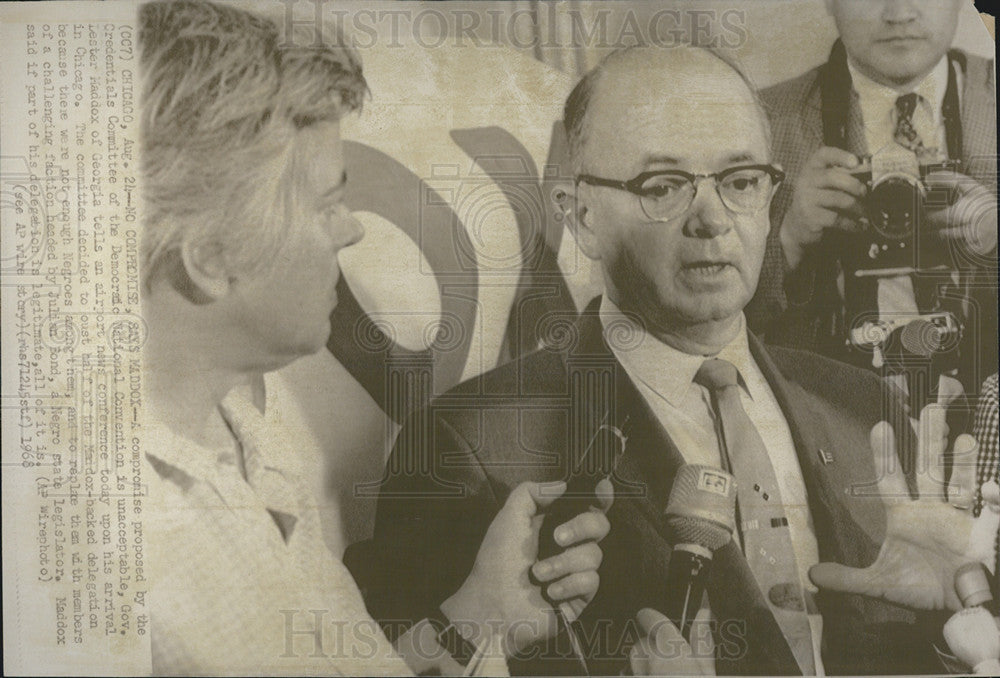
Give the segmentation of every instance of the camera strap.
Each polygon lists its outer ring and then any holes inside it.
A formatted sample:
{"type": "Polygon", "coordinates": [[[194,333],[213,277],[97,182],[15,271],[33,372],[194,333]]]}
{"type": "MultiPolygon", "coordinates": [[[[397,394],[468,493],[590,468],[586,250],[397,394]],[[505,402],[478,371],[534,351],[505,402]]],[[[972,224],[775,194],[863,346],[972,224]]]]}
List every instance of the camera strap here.
{"type": "MultiPolygon", "coordinates": [[[[839,38],[834,44],[828,61],[820,69],[818,78],[821,98],[821,111],[824,145],[848,150],[847,128],[852,98],[853,85],[848,67],[846,49],[839,38]]],[[[962,130],[958,84],[958,69],[964,68],[964,55],[956,50],[949,50],[948,55],[948,78],[941,112],[944,125],[948,159],[959,160],[962,154],[962,130]]]]}
{"type": "Polygon", "coordinates": [[[822,122],[824,145],[847,150],[847,124],[851,102],[852,84],[847,64],[846,49],[839,38],[834,44],[828,61],[820,68],[819,77],[822,122]]]}

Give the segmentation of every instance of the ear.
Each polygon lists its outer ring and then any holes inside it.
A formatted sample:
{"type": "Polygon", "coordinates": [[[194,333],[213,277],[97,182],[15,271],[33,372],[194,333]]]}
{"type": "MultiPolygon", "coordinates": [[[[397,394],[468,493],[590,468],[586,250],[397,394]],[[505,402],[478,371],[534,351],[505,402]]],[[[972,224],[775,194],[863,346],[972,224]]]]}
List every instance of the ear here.
{"type": "Polygon", "coordinates": [[[195,241],[186,240],[179,249],[181,257],[187,276],[196,289],[213,301],[221,299],[229,293],[231,281],[222,246],[218,241],[204,239],[195,241]]]}
{"type": "Polygon", "coordinates": [[[581,185],[568,182],[558,188],[555,195],[556,208],[562,219],[573,235],[581,251],[589,258],[593,260],[600,260],[600,250],[597,237],[590,225],[590,213],[585,201],[586,188],[581,189],[581,185]]]}

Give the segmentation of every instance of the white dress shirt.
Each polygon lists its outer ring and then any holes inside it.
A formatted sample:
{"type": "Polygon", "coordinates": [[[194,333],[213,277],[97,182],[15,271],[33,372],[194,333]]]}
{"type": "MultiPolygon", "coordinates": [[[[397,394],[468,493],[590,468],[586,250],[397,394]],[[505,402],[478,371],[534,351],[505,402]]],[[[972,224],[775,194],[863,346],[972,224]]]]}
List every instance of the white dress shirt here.
{"type": "MultiPolygon", "coordinates": [[[[848,66],[854,90],[858,94],[868,153],[872,155],[889,146],[899,146],[894,139],[895,125],[894,112],[898,96],[914,92],[919,95],[918,102],[913,114],[912,123],[926,147],[936,147],[939,160],[946,158],[948,153],[942,109],[948,81],[949,62],[945,55],[917,86],[901,91],[875,82],[862,73],[848,60],[848,66]]],[[[879,315],[882,320],[897,319],[901,314],[914,315],[919,313],[910,275],[884,277],[878,280],[877,293],[879,315]]]]}
{"type": "MultiPolygon", "coordinates": [[[[656,339],[605,296],[601,301],[600,316],[603,326],[626,324],[643,339],[624,349],[609,342],[612,351],[678,449],[686,463],[722,466],[709,390],[693,382],[695,375],[705,360],[715,358],[727,360],[738,369],[741,379],[741,402],[747,414],[758,430],[772,462],[789,525],[796,561],[804,592],[816,592],[807,575],[808,569],[819,562],[818,548],[809,507],[805,485],[788,424],[769,385],[750,353],[744,318],[735,338],[716,355],[706,356],[686,354],[656,339]]],[[[812,607],[809,615],[817,673],[824,674],[819,650],[822,633],[822,620],[812,607]]],[[[706,634],[699,634],[699,643],[704,643],[706,634]]]]}
{"type": "Polygon", "coordinates": [[[848,60],[848,65],[854,90],[858,95],[865,131],[865,136],[868,153],[873,154],[889,145],[894,143],[895,119],[893,113],[898,97],[914,91],[919,97],[912,119],[914,127],[927,147],[936,147],[941,158],[947,156],[946,136],[942,110],[948,79],[948,57],[943,57],[916,87],[899,90],[875,82],[862,73],[848,60]]]}

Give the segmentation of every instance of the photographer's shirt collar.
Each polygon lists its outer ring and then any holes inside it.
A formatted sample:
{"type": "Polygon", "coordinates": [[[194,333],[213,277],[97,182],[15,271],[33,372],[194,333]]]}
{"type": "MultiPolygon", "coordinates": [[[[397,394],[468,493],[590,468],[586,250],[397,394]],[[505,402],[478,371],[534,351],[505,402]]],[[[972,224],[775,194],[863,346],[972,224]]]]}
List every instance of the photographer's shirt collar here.
{"type": "Polygon", "coordinates": [[[874,153],[893,141],[894,123],[893,112],[897,97],[915,91],[920,97],[917,110],[914,114],[914,124],[928,146],[937,145],[943,155],[945,150],[942,110],[948,79],[949,64],[947,56],[943,56],[931,71],[915,87],[899,90],[878,83],[861,73],[848,57],[848,66],[854,90],[858,95],[869,153],[874,153]]]}

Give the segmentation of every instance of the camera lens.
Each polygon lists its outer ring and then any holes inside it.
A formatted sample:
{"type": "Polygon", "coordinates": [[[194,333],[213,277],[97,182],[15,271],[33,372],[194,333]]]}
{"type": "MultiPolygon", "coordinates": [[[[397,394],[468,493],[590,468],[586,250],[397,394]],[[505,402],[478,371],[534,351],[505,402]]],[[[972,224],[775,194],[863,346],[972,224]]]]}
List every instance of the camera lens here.
{"type": "Polygon", "coordinates": [[[906,174],[895,174],[882,177],[871,189],[867,203],[870,223],[885,239],[897,240],[909,237],[913,234],[922,193],[922,188],[916,178],[906,174]]]}

